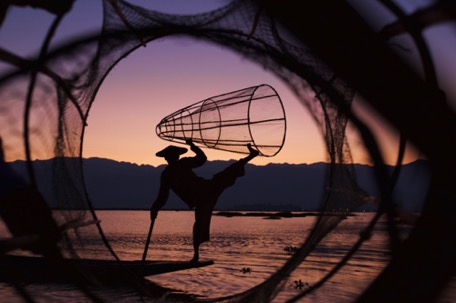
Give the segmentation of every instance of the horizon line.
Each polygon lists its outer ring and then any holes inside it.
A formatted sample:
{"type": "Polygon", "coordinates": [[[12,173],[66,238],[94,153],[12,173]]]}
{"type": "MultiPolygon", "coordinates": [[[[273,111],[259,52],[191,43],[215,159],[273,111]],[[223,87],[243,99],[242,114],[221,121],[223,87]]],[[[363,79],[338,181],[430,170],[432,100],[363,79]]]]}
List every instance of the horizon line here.
{"type": "MultiPolygon", "coordinates": [[[[85,158],[83,157],[71,157],[59,156],[61,157],[56,157],[44,159],[34,159],[31,161],[47,161],[52,160],[58,158],[80,158],[83,160],[96,159],[107,160],[116,162],[121,163],[127,163],[136,165],[141,166],[146,166],[157,167],[167,165],[166,163],[162,164],[156,166],[151,164],[145,163],[139,163],[122,160],[118,160],[109,158],[101,157],[98,156],[85,158]]],[[[322,164],[320,163],[327,164],[331,163],[323,160],[318,162],[306,163],[298,163],[280,162],[282,163],[276,162],[272,162],[265,164],[258,164],[248,163],[248,165],[257,166],[280,165],[307,165],[322,164]]],[[[354,163],[342,163],[348,165],[364,165],[373,167],[376,165],[372,163],[358,163],[352,162],[354,163]]],[[[227,162],[236,161],[235,159],[225,160],[217,159],[212,160],[207,160],[207,162],[217,162],[215,161],[223,162],[227,162]]],[[[402,164],[405,165],[419,161],[427,161],[427,159],[419,158],[402,164]]],[[[24,162],[28,161],[25,159],[16,159],[12,161],[5,161],[5,163],[12,163],[20,161],[24,162]]],[[[385,165],[390,166],[395,166],[395,164],[384,163],[385,165]]]]}

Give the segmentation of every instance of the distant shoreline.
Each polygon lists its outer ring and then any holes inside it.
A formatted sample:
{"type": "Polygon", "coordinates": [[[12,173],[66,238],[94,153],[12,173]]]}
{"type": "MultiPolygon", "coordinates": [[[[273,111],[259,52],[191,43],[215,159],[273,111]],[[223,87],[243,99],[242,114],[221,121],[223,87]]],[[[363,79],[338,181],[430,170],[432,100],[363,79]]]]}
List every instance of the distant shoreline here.
{"type": "MultiPolygon", "coordinates": [[[[359,211],[350,213],[340,212],[332,212],[322,213],[315,211],[263,211],[259,210],[235,211],[215,210],[212,216],[231,217],[262,217],[266,219],[279,219],[284,218],[307,217],[314,217],[322,215],[325,216],[340,216],[345,217],[352,216],[356,216],[356,213],[367,212],[365,211],[359,211]]],[[[95,211],[150,211],[147,209],[95,209],[95,211]]],[[[183,209],[164,209],[160,211],[188,212],[193,212],[193,210],[183,209]]],[[[376,211],[367,211],[373,213],[376,211]]]]}
{"type": "Polygon", "coordinates": [[[309,216],[313,217],[322,215],[327,216],[340,216],[344,217],[351,216],[357,216],[352,213],[346,214],[348,213],[334,212],[325,213],[315,212],[301,212],[281,211],[277,212],[269,211],[249,211],[245,212],[235,211],[220,211],[214,214],[215,216],[234,217],[263,217],[269,219],[276,219],[298,217],[309,217],[309,216]]]}

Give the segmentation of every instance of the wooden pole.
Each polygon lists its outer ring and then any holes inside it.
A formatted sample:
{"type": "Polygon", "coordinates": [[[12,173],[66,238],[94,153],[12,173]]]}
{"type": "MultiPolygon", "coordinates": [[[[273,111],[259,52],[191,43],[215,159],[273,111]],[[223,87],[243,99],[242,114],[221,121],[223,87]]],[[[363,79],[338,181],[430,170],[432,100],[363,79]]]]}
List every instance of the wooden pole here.
{"type": "Polygon", "coordinates": [[[151,220],[150,226],[146,243],[142,259],[143,263],[146,259],[148,250],[152,233],[153,228],[155,220],[154,218],[153,220],[151,220]]]}

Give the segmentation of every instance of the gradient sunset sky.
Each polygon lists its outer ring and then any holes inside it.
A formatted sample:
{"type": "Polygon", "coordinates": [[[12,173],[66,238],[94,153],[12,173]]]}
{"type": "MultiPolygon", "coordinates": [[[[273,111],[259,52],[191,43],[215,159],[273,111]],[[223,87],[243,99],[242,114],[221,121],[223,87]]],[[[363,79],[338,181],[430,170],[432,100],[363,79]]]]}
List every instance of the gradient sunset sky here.
{"type": "MultiPolygon", "coordinates": [[[[108,76],[99,91],[90,112],[84,140],[83,157],[99,157],[141,164],[161,165],[165,163],[164,159],[155,157],[155,152],[172,143],[157,138],[154,127],[165,116],[183,107],[213,96],[264,83],[274,87],[283,101],[287,117],[287,133],[284,147],[278,155],[272,158],[258,157],[251,162],[259,166],[269,163],[311,163],[328,160],[321,131],[284,82],[268,71],[231,50],[216,45],[186,37],[166,37],[138,49],[117,65],[108,76]]],[[[27,56],[36,53],[53,18],[51,14],[39,9],[11,7],[0,30],[0,46],[22,56],[27,56]]],[[[101,0],[76,0],[72,10],[64,19],[54,39],[56,43],[87,32],[99,30],[101,26],[101,0]]],[[[398,141],[395,131],[357,98],[353,104],[365,122],[371,125],[380,143],[386,162],[391,164],[395,162],[398,141]]],[[[133,0],[128,2],[151,9],[178,14],[194,14],[212,10],[227,4],[227,0],[199,0],[195,1],[179,0],[133,0]]],[[[349,131],[349,139],[355,163],[369,163],[369,158],[365,153],[362,143],[354,131],[349,131]]],[[[205,152],[210,160],[220,160],[236,159],[243,156],[238,154],[211,150],[206,148],[205,152]]],[[[414,160],[421,155],[409,145],[405,162],[414,160]]]]}

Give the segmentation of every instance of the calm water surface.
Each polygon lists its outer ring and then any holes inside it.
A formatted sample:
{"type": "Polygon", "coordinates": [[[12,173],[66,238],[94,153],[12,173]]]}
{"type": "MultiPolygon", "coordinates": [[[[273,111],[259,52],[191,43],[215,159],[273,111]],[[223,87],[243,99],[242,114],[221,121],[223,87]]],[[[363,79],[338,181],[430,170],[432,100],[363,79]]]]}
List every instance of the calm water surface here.
{"type": "MultiPolygon", "coordinates": [[[[281,267],[290,256],[285,248],[302,244],[317,219],[311,216],[306,217],[284,218],[277,220],[265,219],[261,217],[232,217],[212,216],[211,241],[201,245],[201,259],[212,259],[216,264],[206,267],[147,277],[150,281],[177,291],[209,298],[215,298],[240,293],[262,282],[281,267]],[[249,273],[242,270],[249,268],[249,273]]],[[[378,224],[371,239],[364,244],[354,258],[334,277],[312,294],[304,298],[299,302],[351,302],[377,276],[388,260],[385,226],[383,221],[378,224]]],[[[344,220],[337,227],[288,279],[275,302],[281,302],[299,293],[297,283],[302,281],[302,290],[320,280],[344,255],[358,238],[360,233],[373,216],[369,213],[357,213],[344,220]]],[[[148,254],[148,260],[190,260],[193,254],[191,233],[193,222],[193,211],[160,211],[155,224],[148,254]]],[[[150,222],[148,211],[97,211],[103,229],[113,248],[122,260],[141,260],[150,222]]],[[[28,291],[41,293],[42,302],[85,302],[70,289],[58,288],[49,285],[39,286],[28,286],[28,291]]],[[[100,248],[97,231],[93,228],[93,245],[86,245],[82,254],[86,257],[100,258],[100,248]]],[[[139,302],[138,298],[126,292],[113,290],[112,297],[118,302],[139,302]]],[[[14,292],[7,292],[5,287],[0,286],[0,290],[9,303],[15,298],[14,292]]],[[[452,302],[456,297],[449,294],[443,302],[452,302]]],[[[402,233],[407,233],[407,227],[402,233]]]]}

